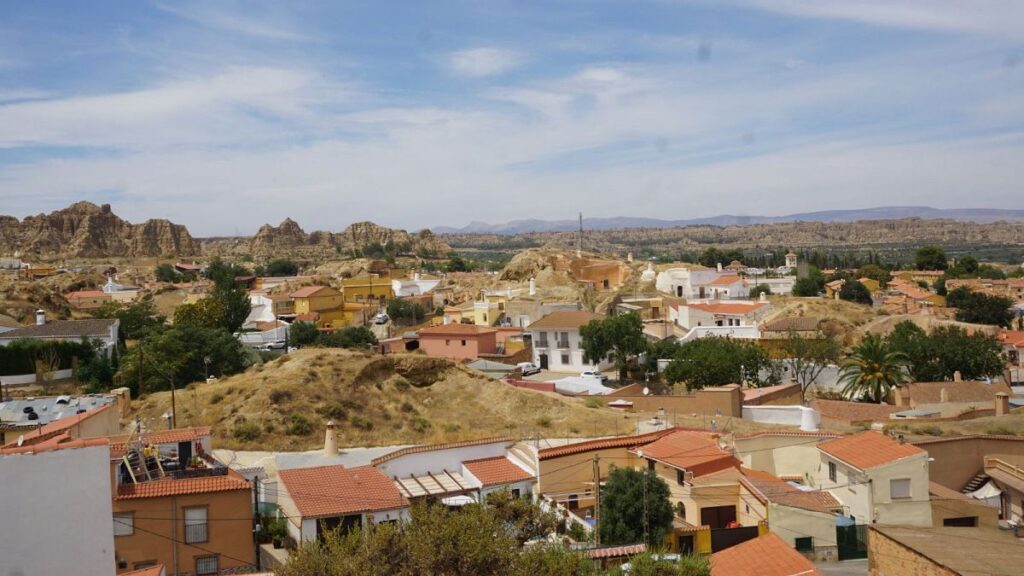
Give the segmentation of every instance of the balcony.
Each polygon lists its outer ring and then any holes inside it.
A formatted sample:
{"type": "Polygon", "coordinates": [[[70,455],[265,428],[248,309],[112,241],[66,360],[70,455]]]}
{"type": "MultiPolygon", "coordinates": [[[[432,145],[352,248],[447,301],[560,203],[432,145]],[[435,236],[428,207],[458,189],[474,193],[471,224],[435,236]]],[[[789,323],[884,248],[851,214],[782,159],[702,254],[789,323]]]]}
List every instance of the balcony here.
{"type": "Polygon", "coordinates": [[[195,524],[185,524],[185,544],[191,544],[208,542],[208,523],[197,523],[195,524]]]}
{"type": "Polygon", "coordinates": [[[570,342],[567,340],[560,340],[556,342],[556,348],[561,349],[570,349],[570,342]]]}

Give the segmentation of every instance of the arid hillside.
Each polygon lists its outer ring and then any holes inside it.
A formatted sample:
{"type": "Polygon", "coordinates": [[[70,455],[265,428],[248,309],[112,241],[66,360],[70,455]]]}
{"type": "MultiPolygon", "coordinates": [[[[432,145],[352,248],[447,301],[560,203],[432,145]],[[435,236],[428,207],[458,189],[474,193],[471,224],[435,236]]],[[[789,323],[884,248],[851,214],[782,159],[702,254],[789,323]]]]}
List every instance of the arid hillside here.
{"type": "MultiPolygon", "coordinates": [[[[605,435],[626,432],[634,421],[606,408],[591,408],[582,400],[514,388],[450,361],[416,354],[381,356],[338,349],[304,349],[214,383],[196,383],[177,392],[178,425],[213,425],[218,448],[257,450],[304,450],[322,446],[325,421],[334,420],[339,426],[339,441],[342,446],[369,446],[448,441],[504,435],[527,436],[605,435]]],[[[132,404],[134,412],[150,427],[162,427],[161,415],[170,409],[170,392],[148,394],[132,404]]]]}

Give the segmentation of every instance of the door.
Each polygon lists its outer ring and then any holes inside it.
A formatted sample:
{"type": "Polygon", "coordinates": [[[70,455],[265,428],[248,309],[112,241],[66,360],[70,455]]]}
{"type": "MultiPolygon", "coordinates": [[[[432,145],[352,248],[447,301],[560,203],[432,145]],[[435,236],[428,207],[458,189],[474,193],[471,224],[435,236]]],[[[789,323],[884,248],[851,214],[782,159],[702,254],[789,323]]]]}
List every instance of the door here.
{"type": "Polygon", "coordinates": [[[547,370],[549,365],[548,354],[539,354],[539,361],[540,369],[547,370]]]}
{"type": "Polygon", "coordinates": [[[731,522],[735,522],[736,518],[736,510],[735,506],[719,506],[717,507],[706,507],[701,509],[701,524],[709,526],[712,529],[719,529],[727,527],[731,522]]]}

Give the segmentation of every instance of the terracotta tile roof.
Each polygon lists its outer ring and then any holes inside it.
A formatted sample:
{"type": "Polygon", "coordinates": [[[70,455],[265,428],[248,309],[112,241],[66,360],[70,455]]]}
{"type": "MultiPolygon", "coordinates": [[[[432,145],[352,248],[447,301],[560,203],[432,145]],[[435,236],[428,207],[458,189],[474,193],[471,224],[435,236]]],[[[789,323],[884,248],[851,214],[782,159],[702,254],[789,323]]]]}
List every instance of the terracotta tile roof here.
{"type": "Polygon", "coordinates": [[[116,500],[124,500],[186,495],[229,491],[238,490],[251,490],[251,484],[236,473],[229,470],[227,475],[223,475],[192,478],[170,478],[146,482],[121,484],[118,486],[116,500]]]}
{"type": "Polygon", "coordinates": [[[419,331],[419,336],[428,335],[426,336],[436,335],[440,336],[447,335],[472,336],[483,334],[497,333],[496,329],[473,324],[451,323],[453,324],[443,325],[423,329],[419,331]]]}
{"type": "Polygon", "coordinates": [[[754,438],[764,436],[786,436],[809,437],[816,437],[823,440],[827,439],[840,437],[840,434],[821,432],[787,431],[762,431],[741,435],[736,435],[735,438],[740,439],[754,438]]]}
{"type": "Polygon", "coordinates": [[[848,401],[815,399],[810,401],[810,406],[823,416],[832,419],[850,423],[855,422],[884,421],[890,420],[890,414],[906,409],[897,406],[848,401]]]}
{"type": "Polygon", "coordinates": [[[721,276],[709,283],[709,285],[722,286],[730,285],[740,281],[739,276],[733,275],[728,275],[726,276],[721,276]]]}
{"type": "Polygon", "coordinates": [[[312,296],[325,289],[330,290],[333,294],[338,292],[329,286],[307,286],[298,289],[290,294],[290,298],[307,298],[312,296]]]}
{"type": "Polygon", "coordinates": [[[922,449],[907,443],[902,444],[877,431],[866,431],[861,433],[823,442],[817,446],[820,450],[834,457],[858,468],[864,470],[888,464],[898,460],[927,453],[922,449]]]}
{"type": "Polygon", "coordinates": [[[792,317],[776,319],[762,324],[762,331],[779,332],[787,332],[791,331],[804,332],[817,331],[822,319],[817,317],[797,316],[799,317],[792,317]]]}
{"type": "Polygon", "coordinates": [[[486,458],[463,462],[467,470],[482,483],[483,487],[487,487],[502,484],[509,484],[533,479],[535,476],[512,462],[505,456],[486,458]]]}
{"type": "Polygon", "coordinates": [[[721,448],[711,432],[690,430],[676,430],[636,450],[642,453],[644,458],[650,458],[674,467],[692,471],[695,477],[729,468],[738,466],[738,462],[732,455],[721,448]]]}
{"type": "Polygon", "coordinates": [[[743,315],[753,312],[767,305],[766,303],[758,302],[748,303],[726,302],[717,302],[713,303],[699,303],[687,304],[688,307],[714,314],[743,315]]]}
{"type": "Polygon", "coordinates": [[[119,576],[162,576],[166,573],[164,565],[160,564],[155,566],[121,573],[119,576]]]}
{"type": "Polygon", "coordinates": [[[674,428],[638,435],[607,438],[575,443],[557,447],[542,449],[538,451],[538,458],[542,460],[574,454],[595,450],[624,447],[629,448],[645,445],[673,432],[674,428]]]}
{"type": "Polygon", "coordinates": [[[1024,331],[1010,331],[1004,330],[999,333],[998,338],[1002,344],[1017,347],[1024,347],[1024,331]]]}
{"type": "Polygon", "coordinates": [[[370,464],[376,466],[405,455],[473,446],[502,442],[509,444],[514,442],[510,437],[494,437],[475,440],[471,440],[430,445],[422,445],[406,447],[383,455],[373,459],[370,464]]]}
{"type": "Polygon", "coordinates": [[[527,327],[527,330],[542,329],[577,329],[595,319],[603,319],[603,316],[587,311],[557,311],[549,314],[527,327]]]}
{"type": "Polygon", "coordinates": [[[307,518],[339,516],[381,510],[390,510],[409,506],[409,502],[398,490],[393,481],[372,465],[351,468],[335,465],[330,466],[285,470],[279,471],[278,476],[302,517],[307,518]]]}
{"type": "Polygon", "coordinates": [[[320,316],[317,312],[308,312],[296,316],[295,321],[306,322],[315,322],[319,320],[320,316]]]}
{"type": "Polygon", "coordinates": [[[997,393],[1004,393],[1012,396],[1012,392],[1005,384],[999,383],[988,384],[983,382],[971,381],[963,381],[961,382],[942,382],[914,383],[909,385],[908,389],[912,405],[931,404],[941,403],[942,390],[946,391],[948,402],[974,402],[983,403],[987,405],[993,401],[997,393]]]}
{"type": "Polygon", "coordinates": [[[115,319],[84,319],[82,320],[68,320],[48,321],[42,325],[32,325],[5,332],[0,334],[0,339],[35,338],[67,338],[96,337],[108,337],[111,326],[119,322],[115,319]]]}
{"type": "Polygon", "coordinates": [[[768,533],[716,553],[711,555],[711,576],[746,576],[750,575],[765,576],[809,576],[821,574],[809,560],[790,546],[778,536],[772,533],[768,533]]]}
{"type": "Polygon", "coordinates": [[[590,559],[597,559],[620,558],[640,554],[646,551],[646,544],[639,544],[627,545],[587,549],[587,554],[590,559]]]}
{"type": "Polygon", "coordinates": [[[0,449],[0,454],[6,455],[43,452],[52,450],[77,448],[107,445],[109,441],[105,438],[94,438],[74,440],[70,440],[66,434],[62,434],[36,444],[32,444],[17,446],[16,442],[8,445],[0,449]]]}
{"type": "Polygon", "coordinates": [[[742,468],[743,477],[739,480],[750,489],[759,500],[766,500],[781,505],[825,513],[842,508],[842,504],[829,492],[819,490],[805,491],[790,484],[786,481],[769,473],[757,470],[742,468]]]}
{"type": "Polygon", "coordinates": [[[744,402],[750,401],[775,394],[780,394],[786,392],[799,391],[799,384],[793,383],[781,384],[759,388],[748,388],[742,390],[744,402]]]}

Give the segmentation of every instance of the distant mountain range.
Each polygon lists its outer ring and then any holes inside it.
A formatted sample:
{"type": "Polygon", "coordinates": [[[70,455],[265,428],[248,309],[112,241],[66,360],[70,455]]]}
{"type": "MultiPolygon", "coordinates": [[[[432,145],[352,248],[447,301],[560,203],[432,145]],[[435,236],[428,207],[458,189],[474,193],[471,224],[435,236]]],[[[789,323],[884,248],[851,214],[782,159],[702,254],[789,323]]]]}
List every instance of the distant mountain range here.
{"type": "MultiPolygon", "coordinates": [[[[859,209],[820,211],[779,216],[751,216],[723,215],[703,218],[671,220],[635,217],[584,218],[583,225],[586,230],[603,230],[637,228],[667,228],[704,225],[727,226],[797,222],[851,222],[865,220],[887,220],[911,218],[960,220],[985,224],[999,221],[1024,222],[1024,209],[941,209],[911,206],[907,207],[882,207],[859,209]]],[[[557,220],[523,219],[500,224],[491,224],[475,221],[462,228],[446,227],[432,228],[436,234],[473,234],[484,233],[510,235],[533,232],[562,232],[576,230],[579,225],[578,220],[557,220]]]]}

